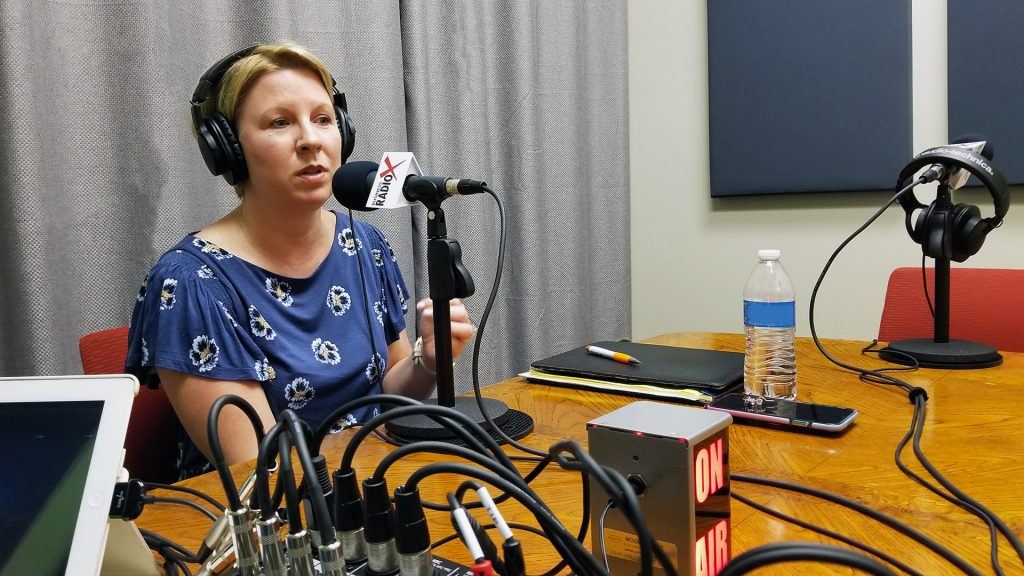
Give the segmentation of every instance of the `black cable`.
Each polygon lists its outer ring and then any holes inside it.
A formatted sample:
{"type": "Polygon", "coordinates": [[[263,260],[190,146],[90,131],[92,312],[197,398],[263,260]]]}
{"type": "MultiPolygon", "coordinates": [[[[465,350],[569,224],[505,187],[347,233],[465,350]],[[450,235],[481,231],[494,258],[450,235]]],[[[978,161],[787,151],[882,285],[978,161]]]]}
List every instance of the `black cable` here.
{"type": "Polygon", "coordinates": [[[207,433],[211,451],[214,458],[214,463],[219,475],[232,511],[237,511],[243,508],[238,491],[223,453],[219,436],[219,416],[222,409],[229,404],[238,407],[249,419],[256,434],[257,446],[264,436],[263,424],[258,414],[250,404],[239,396],[228,394],[222,396],[215,400],[208,415],[207,424],[207,433]]]}
{"type": "MultiPolygon", "coordinates": [[[[915,403],[920,406],[921,414],[920,422],[914,433],[912,445],[916,457],[934,479],[967,506],[964,508],[973,512],[979,512],[991,521],[990,528],[995,527],[1004,535],[1016,552],[1019,558],[1024,562],[1024,546],[1019,539],[1009,528],[1001,518],[982,504],[959,489],[933,466],[920,447],[920,439],[923,429],[923,424],[926,411],[925,407],[926,399],[919,395],[915,397],[915,403]]],[[[998,557],[996,549],[998,540],[993,533],[992,543],[995,566],[998,566],[998,557]]]]}
{"type": "Polygon", "coordinates": [[[480,425],[466,415],[446,406],[418,404],[410,406],[404,406],[386,411],[364,423],[349,442],[344,452],[339,470],[348,471],[351,467],[355,452],[359,445],[372,430],[385,422],[409,415],[423,414],[430,418],[461,438],[470,446],[484,453],[490,452],[506,467],[518,474],[518,470],[493,438],[482,429],[480,425]]]}
{"type": "Polygon", "coordinates": [[[482,189],[494,199],[499,217],[499,241],[495,275],[491,290],[486,304],[478,325],[474,346],[472,362],[472,380],[474,396],[481,414],[484,418],[488,427],[492,430],[506,443],[525,453],[541,457],[546,457],[547,453],[521,444],[506,434],[493,420],[487,412],[483,400],[479,376],[479,358],[484,330],[499,288],[502,273],[505,254],[507,234],[503,204],[497,194],[490,188],[485,185],[482,189]]]}
{"type": "Polygon", "coordinates": [[[789,515],[747,498],[735,492],[731,492],[731,497],[757,510],[803,528],[816,532],[830,538],[860,549],[895,566],[907,574],[914,576],[922,576],[924,575],[901,561],[882,551],[839,533],[789,515]]]}
{"type": "Polygon", "coordinates": [[[148,543],[155,543],[168,548],[187,562],[196,563],[198,560],[194,553],[173,541],[163,536],[149,530],[140,527],[138,529],[143,538],[148,543]]]}
{"type": "Polygon", "coordinates": [[[911,470],[902,461],[902,452],[906,445],[917,433],[919,428],[923,429],[925,406],[923,402],[919,404],[915,401],[911,425],[907,432],[897,445],[894,456],[897,467],[905,474],[929,490],[952,503],[965,509],[980,517],[989,526],[990,536],[990,559],[997,576],[1003,576],[1002,568],[998,558],[998,538],[994,522],[981,511],[975,507],[944,492],[911,470]]]}
{"type": "MultiPolygon", "coordinates": [[[[459,457],[484,467],[496,473],[500,474],[502,470],[509,470],[494,459],[464,447],[440,441],[429,441],[425,440],[403,446],[385,455],[379,462],[371,478],[375,480],[383,479],[387,471],[396,461],[413,453],[425,452],[450,455],[459,457]]],[[[524,480],[523,485],[527,486],[524,480]]]]}
{"type": "Polygon", "coordinates": [[[323,546],[333,545],[337,539],[336,531],[334,525],[322,486],[320,485],[316,467],[306,439],[306,431],[302,421],[291,409],[284,409],[279,417],[288,422],[294,446],[304,472],[303,479],[312,503],[312,510],[323,546]]]}
{"type": "Polygon", "coordinates": [[[602,512],[598,521],[598,528],[597,532],[593,537],[597,539],[601,553],[602,559],[606,570],[610,573],[610,568],[605,541],[605,521],[608,511],[615,506],[614,500],[609,500],[602,512]]]}
{"type": "Polygon", "coordinates": [[[174,504],[189,507],[201,513],[213,521],[217,521],[217,516],[204,507],[194,502],[188,500],[177,498],[150,496],[146,496],[141,500],[145,503],[163,503],[174,504]]]}
{"type": "Polygon", "coordinates": [[[871,224],[887,209],[903,195],[911,190],[917,185],[923,182],[924,178],[919,178],[895,194],[863,224],[843,241],[830,256],[818,277],[812,290],[809,303],[809,327],[814,343],[818,349],[828,360],[837,365],[859,374],[870,374],[877,383],[896,385],[910,391],[912,387],[901,380],[876,371],[868,370],[844,363],[830,355],[824,348],[817,335],[814,323],[814,306],[818,290],[828,270],[842,249],[871,224]]]}
{"type": "Polygon", "coordinates": [[[155,489],[174,491],[185,493],[195,496],[204,500],[212,505],[219,512],[227,509],[224,505],[209,495],[198,490],[183,486],[173,485],[155,482],[147,482],[143,482],[148,491],[155,489]]]}
{"type": "Polygon", "coordinates": [[[572,462],[559,459],[559,465],[570,469],[585,470],[592,473],[605,490],[615,501],[637,532],[640,546],[641,566],[641,573],[645,575],[653,573],[653,557],[657,557],[666,573],[670,576],[676,575],[674,564],[664,551],[647,526],[635,492],[626,479],[616,470],[600,465],[575,441],[562,441],[554,445],[550,450],[554,453],[565,451],[573,454],[577,460],[572,462]]]}
{"type": "MultiPolygon", "coordinates": [[[[282,422],[276,422],[264,436],[259,445],[256,466],[256,482],[254,491],[260,512],[260,519],[264,521],[270,520],[276,513],[276,506],[270,492],[269,469],[277,458],[278,450],[278,438],[284,428],[282,422]]],[[[283,485],[280,477],[276,488],[283,489],[283,485]]]]}
{"type": "Polygon", "coordinates": [[[548,538],[571,567],[578,574],[606,574],[603,569],[582,545],[568,533],[562,524],[544,504],[535,500],[512,483],[501,477],[465,464],[450,462],[437,462],[425,466],[413,472],[404,484],[407,489],[414,489],[420,481],[432,475],[446,473],[456,474],[478,479],[514,495],[516,499],[533,514],[540,524],[548,538]]]}
{"type": "Polygon", "coordinates": [[[283,483],[285,495],[284,501],[286,506],[287,520],[290,534],[294,535],[299,533],[304,529],[301,515],[300,504],[291,455],[291,438],[289,433],[278,433],[279,476],[278,483],[283,483]]]}
{"type": "Polygon", "coordinates": [[[930,297],[927,283],[926,266],[926,260],[927,256],[922,250],[921,270],[924,295],[932,318],[934,319],[934,309],[930,297]]]}
{"type": "Polygon", "coordinates": [[[345,415],[361,407],[373,405],[383,405],[405,406],[422,405],[419,401],[403,396],[391,394],[377,394],[357,398],[344,403],[335,409],[325,418],[314,432],[311,447],[314,453],[319,454],[321,449],[323,440],[336,422],[345,415]]]}
{"type": "Polygon", "coordinates": [[[746,551],[730,560],[717,576],[737,576],[746,574],[758,568],[782,562],[807,561],[837,564],[858,569],[876,576],[895,576],[894,572],[874,559],[845,548],[813,543],[801,543],[780,542],[765,545],[746,551]]]}
{"type": "Polygon", "coordinates": [[[792,491],[820,498],[840,505],[849,508],[887,525],[924,545],[947,560],[965,573],[974,576],[981,576],[980,572],[957,555],[941,544],[907,524],[859,502],[830,492],[790,482],[734,473],[732,473],[729,480],[758,484],[792,491]]]}
{"type": "MultiPolygon", "coordinates": [[[[873,372],[902,371],[915,371],[920,368],[918,360],[914,356],[898,350],[884,350],[888,353],[900,356],[907,361],[907,365],[888,366],[886,367],[873,369],[873,372]]],[[[878,339],[872,339],[871,343],[861,349],[861,354],[866,356],[870,353],[880,354],[884,349],[877,349],[878,339]]]]}

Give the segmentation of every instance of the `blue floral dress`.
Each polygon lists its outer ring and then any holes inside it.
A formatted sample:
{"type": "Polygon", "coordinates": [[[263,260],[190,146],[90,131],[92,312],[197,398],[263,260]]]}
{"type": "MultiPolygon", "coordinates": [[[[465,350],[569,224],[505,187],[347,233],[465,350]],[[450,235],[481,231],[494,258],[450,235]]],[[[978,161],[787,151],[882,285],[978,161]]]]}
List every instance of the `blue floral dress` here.
{"type": "MultiPolygon", "coordinates": [[[[407,291],[393,251],[379,229],[365,222],[351,221],[347,215],[335,213],[337,223],[331,251],[313,274],[306,278],[289,278],[270,273],[193,234],[186,237],[157,261],[141,285],[132,317],[125,370],[150,387],[158,386],[157,367],[213,379],[260,382],[274,415],[289,407],[316,429],[334,409],[349,400],[378,392],[387,362],[387,348],[404,330],[407,291]],[[366,287],[361,287],[357,258],[362,261],[366,287]]],[[[206,471],[210,465],[181,429],[180,433],[178,469],[182,478],[206,471]]],[[[368,408],[346,415],[334,428],[371,418],[378,408],[368,408]]]]}

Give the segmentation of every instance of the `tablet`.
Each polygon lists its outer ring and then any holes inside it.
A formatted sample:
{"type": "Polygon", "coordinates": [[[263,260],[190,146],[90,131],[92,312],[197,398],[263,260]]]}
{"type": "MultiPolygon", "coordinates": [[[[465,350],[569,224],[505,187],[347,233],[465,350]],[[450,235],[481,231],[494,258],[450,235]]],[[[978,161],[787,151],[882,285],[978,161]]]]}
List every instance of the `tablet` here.
{"type": "Polygon", "coordinates": [[[129,375],[83,376],[0,378],[0,452],[8,460],[0,481],[0,510],[5,511],[0,520],[0,576],[27,574],[40,575],[96,575],[100,569],[107,536],[107,523],[113,490],[123,459],[123,447],[133,400],[139,388],[138,380],[129,375]]]}

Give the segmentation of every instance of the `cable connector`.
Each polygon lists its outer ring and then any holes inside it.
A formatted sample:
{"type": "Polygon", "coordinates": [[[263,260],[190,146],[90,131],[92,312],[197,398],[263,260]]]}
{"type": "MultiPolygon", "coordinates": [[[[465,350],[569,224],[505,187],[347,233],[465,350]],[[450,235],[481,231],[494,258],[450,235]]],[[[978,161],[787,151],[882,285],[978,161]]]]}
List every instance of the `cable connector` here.
{"type": "Polygon", "coordinates": [[[136,480],[121,481],[115,484],[109,511],[109,518],[115,519],[134,520],[142,513],[144,506],[144,498],[146,494],[146,489],[142,481],[136,480]]]}
{"type": "Polygon", "coordinates": [[[418,489],[407,490],[403,485],[395,490],[394,496],[396,531],[395,535],[396,545],[399,556],[400,574],[430,574],[434,572],[430,536],[418,489]]]}
{"type": "Polygon", "coordinates": [[[394,514],[385,478],[375,479],[371,477],[363,481],[364,513],[364,534],[367,545],[367,567],[370,572],[378,574],[389,574],[399,570],[399,559],[396,547],[394,514]]]}
{"type": "Polygon", "coordinates": [[[353,564],[363,561],[367,555],[367,549],[364,534],[364,508],[358,485],[358,480],[354,469],[350,469],[346,472],[334,471],[333,476],[335,491],[333,498],[333,504],[335,525],[341,540],[346,561],[353,564]]]}
{"type": "Polygon", "coordinates": [[[485,559],[476,563],[471,566],[471,571],[474,576],[494,576],[495,574],[491,562],[485,559]]]}

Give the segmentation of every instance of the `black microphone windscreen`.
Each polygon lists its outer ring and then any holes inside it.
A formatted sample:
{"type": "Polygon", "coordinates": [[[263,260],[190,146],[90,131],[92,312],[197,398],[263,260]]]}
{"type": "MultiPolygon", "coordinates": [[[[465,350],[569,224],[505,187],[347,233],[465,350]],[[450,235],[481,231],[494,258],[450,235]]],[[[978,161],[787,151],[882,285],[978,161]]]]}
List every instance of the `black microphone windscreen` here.
{"type": "Polygon", "coordinates": [[[377,208],[368,208],[366,204],[370,195],[373,181],[379,166],[378,164],[370,161],[352,161],[344,164],[335,172],[332,181],[332,191],[335,198],[345,207],[353,210],[364,211],[372,211],[377,208]]]}
{"type": "Polygon", "coordinates": [[[983,135],[976,133],[968,133],[958,136],[950,142],[953,144],[977,142],[985,141],[985,144],[980,154],[982,156],[989,160],[992,160],[994,155],[994,148],[992,143],[983,135]]]}

